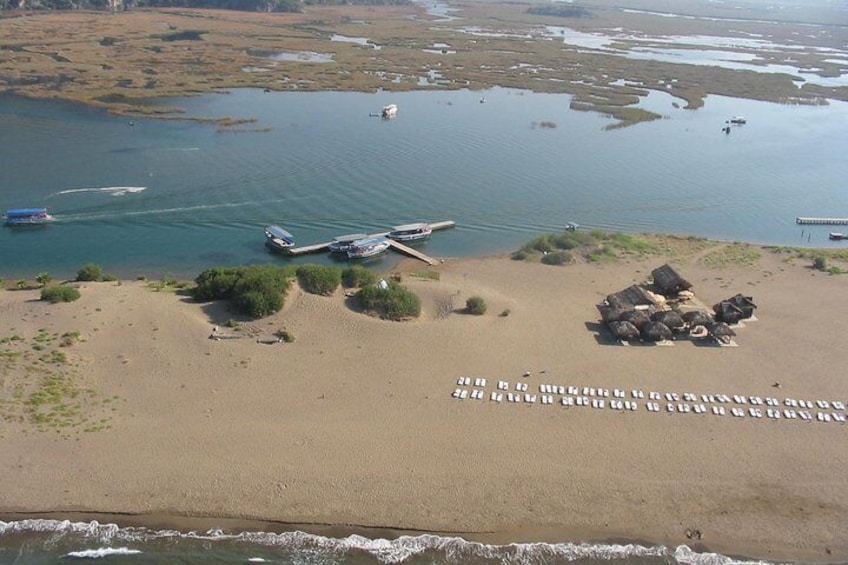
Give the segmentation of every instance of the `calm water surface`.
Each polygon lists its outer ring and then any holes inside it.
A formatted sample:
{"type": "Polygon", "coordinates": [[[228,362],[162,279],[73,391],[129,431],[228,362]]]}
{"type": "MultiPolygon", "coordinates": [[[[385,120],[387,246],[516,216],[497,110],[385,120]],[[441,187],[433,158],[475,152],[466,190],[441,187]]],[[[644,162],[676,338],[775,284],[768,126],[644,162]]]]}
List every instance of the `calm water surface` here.
{"type": "MultiPolygon", "coordinates": [[[[642,103],[667,119],[604,132],[610,118],[569,110],[570,97],[496,88],[486,92],[332,93],[265,93],[257,89],[163,101],[184,108],[188,117],[256,117],[241,129],[262,131],[223,131],[205,122],[130,119],[71,104],[0,97],[0,208],[48,205],[59,221],[42,229],[0,229],[0,276],[30,276],[41,271],[67,277],[88,261],[120,276],[194,275],[207,266],[289,261],[266,252],[261,228],[274,222],[288,228],[300,244],[316,243],[343,233],[382,230],[396,224],[422,220],[457,220],[458,228],[435,234],[423,249],[434,256],[451,257],[511,251],[538,233],[558,231],[570,220],[591,228],[678,233],[770,244],[828,246],[827,227],[802,230],[793,222],[797,215],[848,216],[848,158],[848,104],[835,102],[823,107],[803,107],[712,97],[696,112],[673,107],[676,99],[657,91],[642,103]],[[387,121],[369,116],[391,101],[401,108],[396,119],[387,121]],[[749,123],[722,134],[725,119],[742,114],[749,123]]],[[[328,262],[327,255],[316,255],[296,261],[328,262]]],[[[389,254],[375,265],[388,267],[394,259],[389,254]]]]}

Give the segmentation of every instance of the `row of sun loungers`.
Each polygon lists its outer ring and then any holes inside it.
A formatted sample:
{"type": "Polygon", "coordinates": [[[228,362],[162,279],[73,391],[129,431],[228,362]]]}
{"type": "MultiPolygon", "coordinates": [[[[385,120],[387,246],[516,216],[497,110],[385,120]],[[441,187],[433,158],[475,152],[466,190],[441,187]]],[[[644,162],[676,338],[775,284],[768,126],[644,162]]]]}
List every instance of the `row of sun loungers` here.
{"type": "MultiPolygon", "coordinates": [[[[762,418],[846,423],[846,403],[841,401],[809,400],[786,398],[782,400],[772,397],[714,394],[704,394],[649,391],[647,395],[648,401],[644,403],[648,412],[710,414],[718,416],[730,415],[739,418],[762,418]],[[728,408],[722,404],[733,404],[728,408]]],[[[621,411],[636,411],[640,408],[637,400],[646,399],[645,391],[637,389],[628,390],[556,385],[547,383],[539,385],[539,395],[528,392],[528,382],[515,382],[515,392],[509,392],[510,382],[501,380],[497,384],[497,390],[489,392],[488,399],[496,403],[502,402],[532,404],[539,402],[544,405],[560,404],[564,407],[588,407],[621,411]]],[[[456,382],[461,388],[456,388],[452,395],[455,399],[485,400],[487,380],[483,378],[460,377],[456,382]],[[474,386],[471,390],[461,387],[474,386]]]]}

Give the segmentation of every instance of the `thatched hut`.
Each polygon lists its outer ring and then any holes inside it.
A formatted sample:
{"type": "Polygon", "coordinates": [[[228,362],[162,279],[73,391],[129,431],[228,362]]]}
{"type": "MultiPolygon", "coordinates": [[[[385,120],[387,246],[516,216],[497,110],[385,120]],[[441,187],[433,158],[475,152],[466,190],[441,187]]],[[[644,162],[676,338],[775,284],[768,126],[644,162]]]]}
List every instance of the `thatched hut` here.
{"type": "Polygon", "coordinates": [[[611,321],[608,325],[611,331],[616,338],[622,341],[631,341],[639,339],[640,335],[639,329],[631,323],[626,321],[611,321]]]}
{"type": "Polygon", "coordinates": [[[622,314],[623,314],[634,309],[632,307],[622,306],[612,306],[604,304],[599,304],[597,307],[601,315],[602,322],[609,324],[611,322],[619,320],[622,314]]]}
{"type": "Polygon", "coordinates": [[[718,342],[726,344],[730,343],[732,339],[736,334],[733,329],[729,327],[727,323],[719,321],[712,324],[708,327],[709,332],[718,342]]]}
{"type": "Polygon", "coordinates": [[[744,312],[727,299],[713,306],[715,313],[715,320],[721,322],[725,322],[729,324],[736,324],[745,317],[744,312]]]}
{"type": "Polygon", "coordinates": [[[650,321],[642,326],[641,331],[642,336],[647,340],[656,342],[660,341],[671,340],[673,337],[673,333],[670,328],[661,322],[655,321],[650,321]]]}
{"type": "Polygon", "coordinates": [[[654,313],[651,317],[652,322],[653,321],[661,322],[673,331],[678,331],[683,329],[686,324],[681,314],[674,310],[666,310],[654,313]]]}
{"type": "Polygon", "coordinates": [[[641,329],[646,324],[651,321],[649,313],[645,310],[630,310],[625,312],[619,316],[619,321],[626,321],[641,329]]]}
{"type": "Polygon", "coordinates": [[[632,285],[629,287],[616,293],[608,295],[606,299],[607,304],[611,306],[627,306],[631,307],[640,306],[655,306],[655,302],[644,288],[637,285],[632,285]]]}
{"type": "Polygon", "coordinates": [[[689,290],[693,285],[679,274],[670,265],[666,264],[652,270],[653,286],[656,291],[665,296],[676,296],[679,292],[689,290]]]}
{"type": "Polygon", "coordinates": [[[704,310],[692,310],[682,314],[682,318],[691,329],[697,326],[707,326],[715,321],[712,313],[704,310]]]}

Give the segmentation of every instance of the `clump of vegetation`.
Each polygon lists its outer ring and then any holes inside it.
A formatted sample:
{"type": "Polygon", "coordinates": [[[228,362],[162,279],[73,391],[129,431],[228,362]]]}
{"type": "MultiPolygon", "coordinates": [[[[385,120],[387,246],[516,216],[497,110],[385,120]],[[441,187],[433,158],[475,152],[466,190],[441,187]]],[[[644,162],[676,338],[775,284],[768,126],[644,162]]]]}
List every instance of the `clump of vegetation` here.
{"type": "Polygon", "coordinates": [[[384,288],[376,284],[369,285],[362,287],[356,295],[357,301],[363,310],[373,313],[381,318],[396,321],[419,317],[421,309],[420,298],[407,288],[396,281],[390,280],[384,288]]]}
{"type": "Polygon", "coordinates": [[[35,278],[36,282],[43,287],[52,280],[52,276],[47,272],[43,272],[37,274],[35,278]]]}
{"type": "Polygon", "coordinates": [[[198,30],[185,30],[160,36],[160,40],[169,42],[178,41],[199,41],[203,40],[202,34],[208,33],[206,31],[198,30]]]}
{"type": "Polygon", "coordinates": [[[81,282],[96,281],[100,281],[103,276],[102,268],[98,265],[91,263],[86,264],[78,270],[76,280],[81,282]]]}
{"type": "Polygon", "coordinates": [[[471,296],[466,301],[466,312],[473,315],[482,315],[486,313],[487,306],[483,298],[479,296],[471,296]]]}
{"type": "Polygon", "coordinates": [[[506,309],[502,311],[500,315],[502,317],[507,317],[511,314],[511,310],[510,309],[506,309]]]}
{"type": "Polygon", "coordinates": [[[582,18],[589,17],[593,14],[583,7],[569,5],[563,6],[554,4],[556,5],[551,5],[535,6],[528,8],[527,13],[535,15],[550,16],[566,18],[582,18]]]}
{"type": "Polygon", "coordinates": [[[816,255],[813,260],[813,268],[820,271],[827,271],[827,258],[822,255],[816,255]]]}
{"type": "Polygon", "coordinates": [[[281,329],[274,333],[277,338],[286,343],[291,343],[295,341],[294,335],[287,330],[281,329]]]}
{"type": "Polygon", "coordinates": [[[260,318],[277,312],[283,307],[285,295],[294,276],[294,270],[290,268],[267,265],[263,266],[227,267],[216,267],[205,270],[195,279],[197,285],[192,291],[193,298],[200,301],[229,299],[239,311],[253,318],[260,318]]]}
{"type": "Polygon", "coordinates": [[[542,256],[541,261],[543,264],[550,265],[563,265],[574,261],[573,255],[568,251],[561,250],[546,254],[542,256]]]}
{"type": "Polygon", "coordinates": [[[327,296],[332,295],[341,283],[341,272],[339,268],[334,266],[318,265],[304,265],[297,269],[296,274],[298,282],[302,289],[309,293],[327,296]]]}
{"type": "Polygon", "coordinates": [[[748,244],[735,242],[722,247],[711,253],[703,257],[702,262],[709,267],[720,268],[730,265],[752,265],[760,259],[761,255],[758,249],[754,246],[748,244]]]}
{"type": "Polygon", "coordinates": [[[71,286],[60,286],[47,286],[42,289],[41,294],[41,299],[49,302],[53,304],[61,302],[73,302],[81,297],[79,290],[71,286]]]}
{"type": "Polygon", "coordinates": [[[343,270],[341,276],[342,285],[346,288],[357,288],[375,284],[377,281],[377,275],[372,271],[361,265],[354,265],[343,270]]]}
{"type": "Polygon", "coordinates": [[[63,333],[59,345],[61,347],[70,347],[77,343],[80,339],[80,333],[81,332],[77,331],[63,333]]]}

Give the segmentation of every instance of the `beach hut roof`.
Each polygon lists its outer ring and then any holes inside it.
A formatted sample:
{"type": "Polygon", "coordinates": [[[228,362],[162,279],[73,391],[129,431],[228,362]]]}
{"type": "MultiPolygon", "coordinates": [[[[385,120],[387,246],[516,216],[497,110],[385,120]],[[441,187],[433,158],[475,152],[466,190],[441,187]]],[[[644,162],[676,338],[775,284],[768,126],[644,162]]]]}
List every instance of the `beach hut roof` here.
{"type": "Polygon", "coordinates": [[[642,326],[641,331],[644,338],[651,341],[663,341],[672,339],[673,333],[670,328],[661,322],[655,321],[650,321],[642,326]]]}
{"type": "Polygon", "coordinates": [[[640,335],[639,329],[631,323],[627,321],[611,321],[609,325],[610,330],[617,339],[627,341],[638,339],[640,335]]]}
{"type": "Polygon", "coordinates": [[[643,310],[630,310],[623,313],[618,317],[619,321],[628,321],[638,328],[640,328],[647,323],[651,321],[649,312],[643,310]]]}
{"type": "Polygon", "coordinates": [[[686,324],[681,314],[673,310],[665,310],[654,313],[651,317],[652,321],[657,321],[663,323],[672,330],[683,328],[686,324]]]}
{"type": "Polygon", "coordinates": [[[713,306],[716,315],[715,319],[720,322],[735,323],[746,317],[744,312],[734,304],[726,300],[725,300],[713,306]]]}
{"type": "Polygon", "coordinates": [[[637,285],[631,285],[630,287],[613,294],[608,295],[606,299],[607,303],[612,306],[626,306],[655,305],[654,301],[645,289],[637,285]]]}
{"type": "Polygon", "coordinates": [[[633,310],[633,308],[628,306],[613,306],[605,304],[599,304],[597,307],[601,315],[603,322],[608,323],[618,320],[623,313],[633,310]]]}
{"type": "Polygon", "coordinates": [[[684,278],[674,269],[669,264],[665,264],[652,271],[653,285],[657,292],[667,296],[672,295],[676,295],[680,292],[692,288],[692,284],[684,278]]]}
{"type": "Polygon", "coordinates": [[[693,327],[701,325],[706,326],[714,322],[714,317],[712,313],[704,310],[693,310],[683,313],[682,316],[683,320],[691,327],[693,327]]]}
{"type": "Polygon", "coordinates": [[[753,316],[753,312],[757,307],[754,303],[752,297],[744,296],[741,294],[736,294],[736,295],[727,300],[742,311],[744,319],[753,316]]]}
{"type": "Polygon", "coordinates": [[[736,335],[735,331],[725,322],[715,322],[708,327],[709,332],[716,337],[728,337],[736,335]]]}

